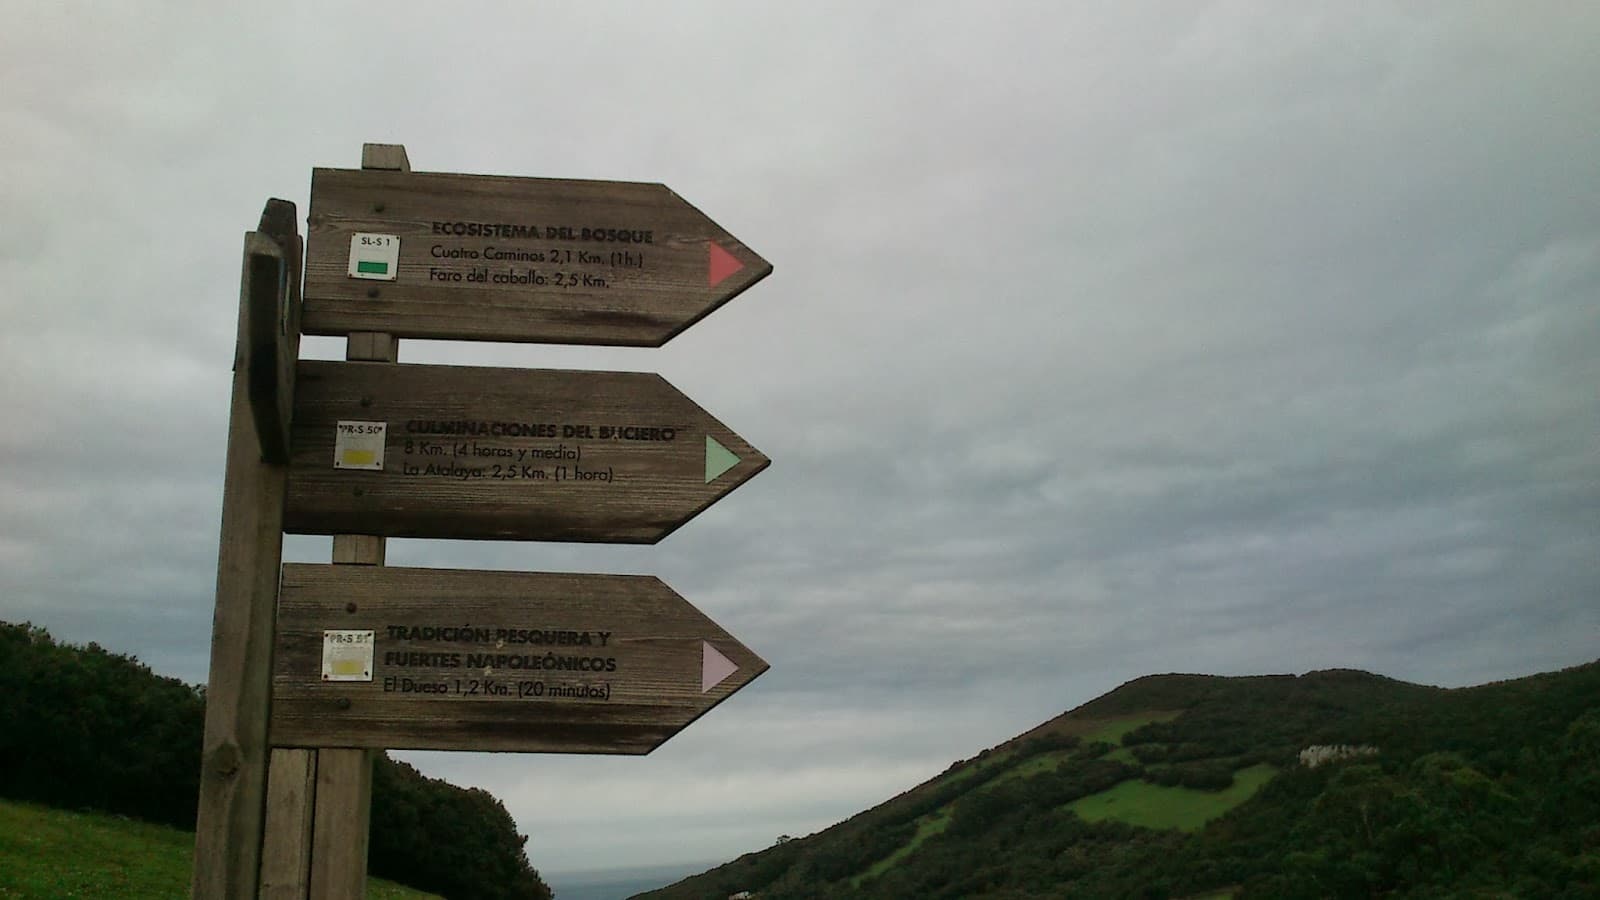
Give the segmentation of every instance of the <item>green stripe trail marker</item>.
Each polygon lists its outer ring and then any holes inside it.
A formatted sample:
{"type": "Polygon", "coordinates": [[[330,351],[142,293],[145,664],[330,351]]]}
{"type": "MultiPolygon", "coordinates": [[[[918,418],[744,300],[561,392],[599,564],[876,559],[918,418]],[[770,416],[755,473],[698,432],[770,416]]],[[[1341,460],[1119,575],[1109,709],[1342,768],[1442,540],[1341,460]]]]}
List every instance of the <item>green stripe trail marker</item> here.
{"type": "Polygon", "coordinates": [[[347,275],[351,279],[394,281],[397,275],[401,241],[398,235],[363,232],[350,236],[347,275]]]}

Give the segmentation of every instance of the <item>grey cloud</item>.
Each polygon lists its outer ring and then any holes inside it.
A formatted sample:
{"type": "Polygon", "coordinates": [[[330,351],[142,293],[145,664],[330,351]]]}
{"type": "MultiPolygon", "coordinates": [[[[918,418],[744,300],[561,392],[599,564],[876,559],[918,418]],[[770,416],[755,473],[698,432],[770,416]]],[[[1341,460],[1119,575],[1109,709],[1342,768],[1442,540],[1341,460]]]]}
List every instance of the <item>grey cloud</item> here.
{"type": "MultiPolygon", "coordinates": [[[[401,342],[405,362],[656,370],[775,460],[771,469],[655,547],[391,541],[391,565],[655,573],[773,664],[773,670],[645,759],[410,753],[424,771],[494,790],[529,832],[535,864],[562,869],[723,858],[829,824],[1130,678],[1153,671],[1278,672],[1351,665],[1428,683],[1463,684],[1588,661],[1599,638],[1597,534],[1600,233],[1595,43],[1600,17],[1570,8],[1328,11],[1262,3],[1145,7],[1018,4],[983,11],[960,4],[674,8],[503,5],[453,9],[227,11],[200,5],[132,11],[29,8],[0,39],[0,109],[13,126],[0,149],[0,315],[7,427],[0,430],[0,619],[31,619],[72,640],[95,640],[195,682],[205,676],[241,235],[269,195],[305,201],[310,166],[355,166],[362,140],[402,140],[418,169],[664,181],[775,263],[775,275],[658,351],[401,342]]],[[[287,559],[327,560],[327,538],[288,538],[287,559]]],[[[307,356],[341,357],[339,341],[309,339],[307,356]]]]}

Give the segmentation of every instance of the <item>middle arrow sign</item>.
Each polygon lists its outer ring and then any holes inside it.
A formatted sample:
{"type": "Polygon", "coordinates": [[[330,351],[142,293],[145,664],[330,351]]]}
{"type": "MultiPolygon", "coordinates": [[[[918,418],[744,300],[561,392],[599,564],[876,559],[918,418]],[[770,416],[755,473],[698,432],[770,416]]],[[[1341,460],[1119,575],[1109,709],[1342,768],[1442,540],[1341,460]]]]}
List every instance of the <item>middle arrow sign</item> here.
{"type": "Polygon", "coordinates": [[[769,459],[655,374],[312,361],[298,363],[285,528],[290,533],[351,533],[404,537],[654,543],[768,466],[769,459]]]}

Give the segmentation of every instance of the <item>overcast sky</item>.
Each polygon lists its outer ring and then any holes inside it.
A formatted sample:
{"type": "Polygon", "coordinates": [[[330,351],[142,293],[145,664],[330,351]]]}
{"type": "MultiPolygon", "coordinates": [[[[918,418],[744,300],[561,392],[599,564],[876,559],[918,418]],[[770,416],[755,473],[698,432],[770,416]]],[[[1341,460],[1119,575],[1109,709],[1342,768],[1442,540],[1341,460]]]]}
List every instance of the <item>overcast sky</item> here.
{"type": "MultiPolygon", "coordinates": [[[[775,274],[658,351],[402,341],[401,361],[657,371],[773,459],[771,468],[653,548],[392,540],[390,564],[656,574],[772,664],[771,671],[646,758],[400,753],[429,774],[491,789],[514,814],[542,871],[723,859],[827,826],[1131,678],[1152,672],[1273,673],[1351,666],[1428,684],[1458,686],[1578,664],[1600,656],[1600,16],[1589,3],[511,3],[263,4],[0,3],[0,374],[0,617],[139,656],[161,674],[206,680],[242,234],[273,195],[306,204],[312,166],[358,167],[362,141],[403,142],[416,170],[662,181],[775,264],[775,274]]],[[[286,559],[326,562],[328,539],[293,537],[286,559]]],[[[342,342],[308,338],[302,355],[341,358],[342,342]]]]}

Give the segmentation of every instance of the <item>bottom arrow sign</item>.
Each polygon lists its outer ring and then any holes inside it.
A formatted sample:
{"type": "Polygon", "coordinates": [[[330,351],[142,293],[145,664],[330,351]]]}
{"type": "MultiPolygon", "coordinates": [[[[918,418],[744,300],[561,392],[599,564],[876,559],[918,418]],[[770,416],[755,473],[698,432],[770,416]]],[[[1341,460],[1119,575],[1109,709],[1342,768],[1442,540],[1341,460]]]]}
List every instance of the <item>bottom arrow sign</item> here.
{"type": "Polygon", "coordinates": [[[276,746],[642,754],[649,752],[769,668],[766,663],[657,578],[646,576],[559,574],[292,564],[284,566],[278,611],[270,740],[276,746]]]}

